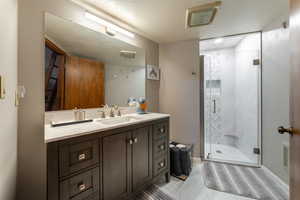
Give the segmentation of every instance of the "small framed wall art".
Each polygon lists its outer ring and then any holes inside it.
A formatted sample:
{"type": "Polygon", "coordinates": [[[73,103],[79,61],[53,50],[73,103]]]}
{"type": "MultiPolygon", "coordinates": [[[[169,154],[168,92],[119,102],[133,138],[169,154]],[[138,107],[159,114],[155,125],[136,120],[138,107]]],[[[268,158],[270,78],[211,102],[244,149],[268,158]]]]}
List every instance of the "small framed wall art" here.
{"type": "Polygon", "coordinates": [[[160,71],[159,67],[152,65],[147,65],[147,79],[150,80],[160,80],[160,71]]]}

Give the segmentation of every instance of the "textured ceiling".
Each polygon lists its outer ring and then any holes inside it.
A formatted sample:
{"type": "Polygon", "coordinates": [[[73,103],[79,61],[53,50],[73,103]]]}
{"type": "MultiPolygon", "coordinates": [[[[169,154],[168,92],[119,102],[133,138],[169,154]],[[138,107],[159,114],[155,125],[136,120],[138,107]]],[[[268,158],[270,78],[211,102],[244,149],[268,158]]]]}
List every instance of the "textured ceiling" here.
{"type": "Polygon", "coordinates": [[[288,0],[223,0],[222,5],[213,24],[199,28],[185,29],[185,17],[186,9],[207,2],[213,2],[210,0],[80,0],[103,10],[135,27],[139,31],[144,33],[153,40],[161,43],[165,43],[198,38],[208,38],[260,30],[269,23],[281,15],[286,15],[288,12],[288,0]]]}

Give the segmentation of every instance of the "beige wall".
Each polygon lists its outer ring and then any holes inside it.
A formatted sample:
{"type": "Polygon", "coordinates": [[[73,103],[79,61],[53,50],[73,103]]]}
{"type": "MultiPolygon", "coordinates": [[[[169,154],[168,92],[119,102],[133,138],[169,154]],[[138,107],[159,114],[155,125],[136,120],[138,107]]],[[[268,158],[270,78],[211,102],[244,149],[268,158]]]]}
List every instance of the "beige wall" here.
{"type": "Polygon", "coordinates": [[[160,112],[171,114],[171,126],[170,131],[171,135],[171,139],[179,142],[196,145],[194,150],[195,156],[200,156],[200,81],[199,68],[200,70],[199,55],[199,44],[198,40],[193,40],[191,41],[187,41],[160,45],[159,54],[161,72],[160,95],[160,112]],[[197,72],[196,75],[192,75],[192,72],[197,72]]]}
{"type": "MultiPolygon", "coordinates": [[[[27,87],[27,93],[19,109],[19,120],[18,157],[19,161],[18,170],[18,199],[22,200],[27,199],[37,199],[41,200],[46,199],[46,148],[44,141],[43,127],[44,123],[44,47],[43,39],[44,23],[44,12],[46,11],[51,13],[74,21],[80,23],[84,21],[84,10],[76,5],[71,3],[67,0],[28,0],[24,1],[19,1],[19,75],[18,83],[27,87]]],[[[133,40],[129,41],[130,43],[146,49],[146,63],[151,64],[158,65],[158,44],[144,38],[138,36],[133,40]]],[[[149,108],[153,111],[158,111],[158,100],[159,96],[158,92],[159,86],[159,82],[151,81],[147,81],[146,86],[146,96],[149,102],[149,108]]]]}
{"type": "Polygon", "coordinates": [[[0,0],[0,6],[1,10],[0,15],[1,32],[0,33],[0,43],[1,47],[0,52],[0,75],[5,78],[6,92],[6,99],[0,99],[0,200],[11,200],[15,199],[16,180],[17,160],[17,109],[14,104],[14,100],[17,81],[17,0],[0,0]]]}

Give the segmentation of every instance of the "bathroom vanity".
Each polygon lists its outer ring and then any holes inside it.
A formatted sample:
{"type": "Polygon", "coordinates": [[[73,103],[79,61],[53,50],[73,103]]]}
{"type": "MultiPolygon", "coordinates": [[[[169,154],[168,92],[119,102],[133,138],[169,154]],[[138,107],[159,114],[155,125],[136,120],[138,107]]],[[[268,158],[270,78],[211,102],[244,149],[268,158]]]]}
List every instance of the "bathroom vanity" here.
{"type": "Polygon", "coordinates": [[[59,127],[45,126],[45,141],[47,144],[47,158],[48,200],[110,200],[127,199],[164,176],[167,182],[170,178],[169,161],[169,115],[152,113],[151,114],[141,115],[133,114],[109,120],[103,119],[95,120],[90,123],[59,127]],[[123,121],[119,119],[127,119],[123,121]]]}

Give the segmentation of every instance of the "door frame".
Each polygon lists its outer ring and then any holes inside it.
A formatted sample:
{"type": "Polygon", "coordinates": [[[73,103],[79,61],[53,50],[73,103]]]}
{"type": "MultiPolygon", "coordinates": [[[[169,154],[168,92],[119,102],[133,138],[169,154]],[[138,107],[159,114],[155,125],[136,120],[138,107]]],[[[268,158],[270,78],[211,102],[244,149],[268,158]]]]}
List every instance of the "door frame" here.
{"type": "MultiPolygon", "coordinates": [[[[45,49],[48,48],[57,54],[63,57],[63,62],[62,69],[60,69],[59,85],[60,83],[61,85],[60,103],[60,110],[64,110],[65,98],[64,92],[65,90],[65,71],[66,63],[67,53],[58,46],[56,44],[46,37],[44,39],[45,49]]],[[[47,76],[45,73],[45,91],[46,89],[47,91],[47,79],[46,81],[47,76]]],[[[46,111],[46,106],[45,109],[46,112],[51,111],[56,111],[54,110],[50,110],[46,111]]],[[[44,55],[44,62],[46,59],[46,57],[44,55]]],[[[46,94],[46,90],[45,92],[45,96],[46,94]]],[[[45,65],[47,63],[44,63],[44,64],[45,65]]],[[[46,71],[44,72],[47,73],[46,71]]]]}
{"type": "MultiPolygon", "coordinates": [[[[221,37],[222,38],[228,38],[236,36],[244,35],[248,35],[258,33],[260,34],[260,63],[259,78],[258,99],[259,97],[258,114],[258,133],[257,144],[260,150],[260,155],[259,153],[257,163],[253,164],[254,163],[249,163],[232,161],[215,159],[210,159],[206,158],[205,153],[205,120],[204,113],[205,105],[204,107],[205,101],[205,95],[204,90],[205,92],[204,83],[204,55],[199,55],[200,64],[200,118],[200,139],[201,143],[200,148],[200,158],[205,161],[212,161],[224,163],[242,165],[242,166],[261,167],[262,165],[262,158],[263,154],[262,143],[263,145],[262,136],[262,110],[263,106],[262,83],[263,76],[262,73],[263,65],[262,46],[263,48],[262,39],[262,31],[255,31],[253,32],[248,32],[222,36],[221,37]]],[[[200,45],[201,41],[212,40],[220,38],[220,37],[216,37],[212,37],[210,38],[200,39],[199,42],[199,54],[201,50],[201,46],[200,45]]]]}
{"type": "Polygon", "coordinates": [[[299,156],[300,148],[300,115],[299,92],[299,77],[300,61],[299,57],[300,51],[299,43],[300,39],[300,26],[299,22],[300,6],[300,0],[290,0],[289,26],[290,28],[290,48],[291,70],[291,74],[290,103],[290,123],[292,131],[288,133],[290,133],[290,167],[289,171],[290,181],[290,200],[294,200],[299,199],[300,193],[300,176],[299,172],[300,166],[300,160],[299,156]]]}

